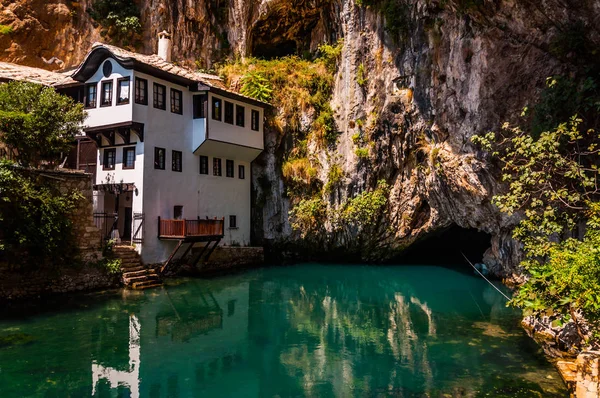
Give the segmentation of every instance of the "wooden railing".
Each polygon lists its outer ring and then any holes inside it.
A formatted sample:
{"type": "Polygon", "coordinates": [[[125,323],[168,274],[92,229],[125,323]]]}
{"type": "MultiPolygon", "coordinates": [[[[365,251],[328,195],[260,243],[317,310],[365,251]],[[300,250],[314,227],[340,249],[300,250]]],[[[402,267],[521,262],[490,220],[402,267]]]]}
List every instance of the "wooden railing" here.
{"type": "Polygon", "coordinates": [[[206,219],[186,220],[164,219],[158,218],[158,238],[181,238],[190,237],[213,236],[224,236],[224,218],[220,219],[206,219]]]}

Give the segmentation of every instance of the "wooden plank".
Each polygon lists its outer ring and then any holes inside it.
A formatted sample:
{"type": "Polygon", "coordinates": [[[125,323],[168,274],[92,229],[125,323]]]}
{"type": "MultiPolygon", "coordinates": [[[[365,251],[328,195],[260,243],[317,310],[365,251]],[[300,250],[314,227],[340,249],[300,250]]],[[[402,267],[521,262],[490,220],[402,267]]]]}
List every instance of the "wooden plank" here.
{"type": "Polygon", "coordinates": [[[176,253],[182,245],[183,243],[183,241],[179,241],[179,242],[175,249],[171,254],[169,258],[165,264],[163,266],[160,271],[161,274],[164,273],[165,269],[167,269],[174,257],[176,253]]]}

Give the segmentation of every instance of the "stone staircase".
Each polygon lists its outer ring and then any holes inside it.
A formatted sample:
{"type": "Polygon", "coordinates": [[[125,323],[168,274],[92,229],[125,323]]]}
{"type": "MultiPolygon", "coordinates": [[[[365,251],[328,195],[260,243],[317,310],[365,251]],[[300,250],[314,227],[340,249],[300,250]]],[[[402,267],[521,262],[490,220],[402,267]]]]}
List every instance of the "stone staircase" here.
{"type": "Polygon", "coordinates": [[[121,259],[122,263],[121,265],[123,272],[122,276],[125,286],[134,289],[139,290],[152,288],[162,286],[162,282],[155,270],[145,267],[141,262],[139,255],[132,246],[115,246],[113,251],[116,257],[121,259]]]}

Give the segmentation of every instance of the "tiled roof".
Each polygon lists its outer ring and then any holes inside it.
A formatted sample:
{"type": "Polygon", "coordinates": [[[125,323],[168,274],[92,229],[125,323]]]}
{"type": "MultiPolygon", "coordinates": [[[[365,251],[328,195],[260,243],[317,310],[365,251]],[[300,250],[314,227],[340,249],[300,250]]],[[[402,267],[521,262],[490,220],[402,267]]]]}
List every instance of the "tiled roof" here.
{"type": "Polygon", "coordinates": [[[209,86],[229,91],[223,81],[219,76],[196,72],[191,70],[166,61],[155,54],[149,55],[141,54],[133,52],[111,45],[106,44],[99,42],[95,42],[92,47],[92,51],[99,47],[103,47],[107,49],[117,57],[127,59],[134,59],[140,62],[177,76],[203,83],[209,86]]]}
{"type": "Polygon", "coordinates": [[[71,78],[70,75],[49,71],[42,69],[4,62],[0,62],[0,79],[5,80],[27,81],[37,83],[48,86],[62,86],[72,84],[78,84],[78,82],[71,78]]]}
{"type": "Polygon", "coordinates": [[[161,71],[208,86],[209,88],[213,88],[233,95],[240,98],[258,105],[270,107],[272,105],[241,94],[238,92],[229,88],[219,76],[193,71],[166,61],[155,54],[149,55],[136,53],[122,48],[100,42],[96,42],[92,46],[90,54],[95,50],[102,48],[106,49],[116,57],[122,60],[134,60],[139,63],[141,63],[161,71]]]}

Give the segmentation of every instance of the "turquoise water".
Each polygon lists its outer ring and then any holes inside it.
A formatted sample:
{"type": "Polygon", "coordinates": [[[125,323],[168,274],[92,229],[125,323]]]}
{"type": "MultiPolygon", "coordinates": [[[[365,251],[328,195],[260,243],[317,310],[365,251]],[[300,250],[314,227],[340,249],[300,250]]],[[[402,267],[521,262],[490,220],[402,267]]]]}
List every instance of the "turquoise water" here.
{"type": "Polygon", "coordinates": [[[441,267],[415,266],[394,266],[378,267],[307,264],[290,267],[267,268],[213,279],[185,279],[170,281],[165,288],[141,292],[126,291],[61,298],[7,310],[0,321],[0,398],[21,397],[317,397],[388,396],[415,397],[568,397],[557,373],[519,327],[519,313],[504,306],[504,299],[490,286],[476,276],[441,267]]]}

